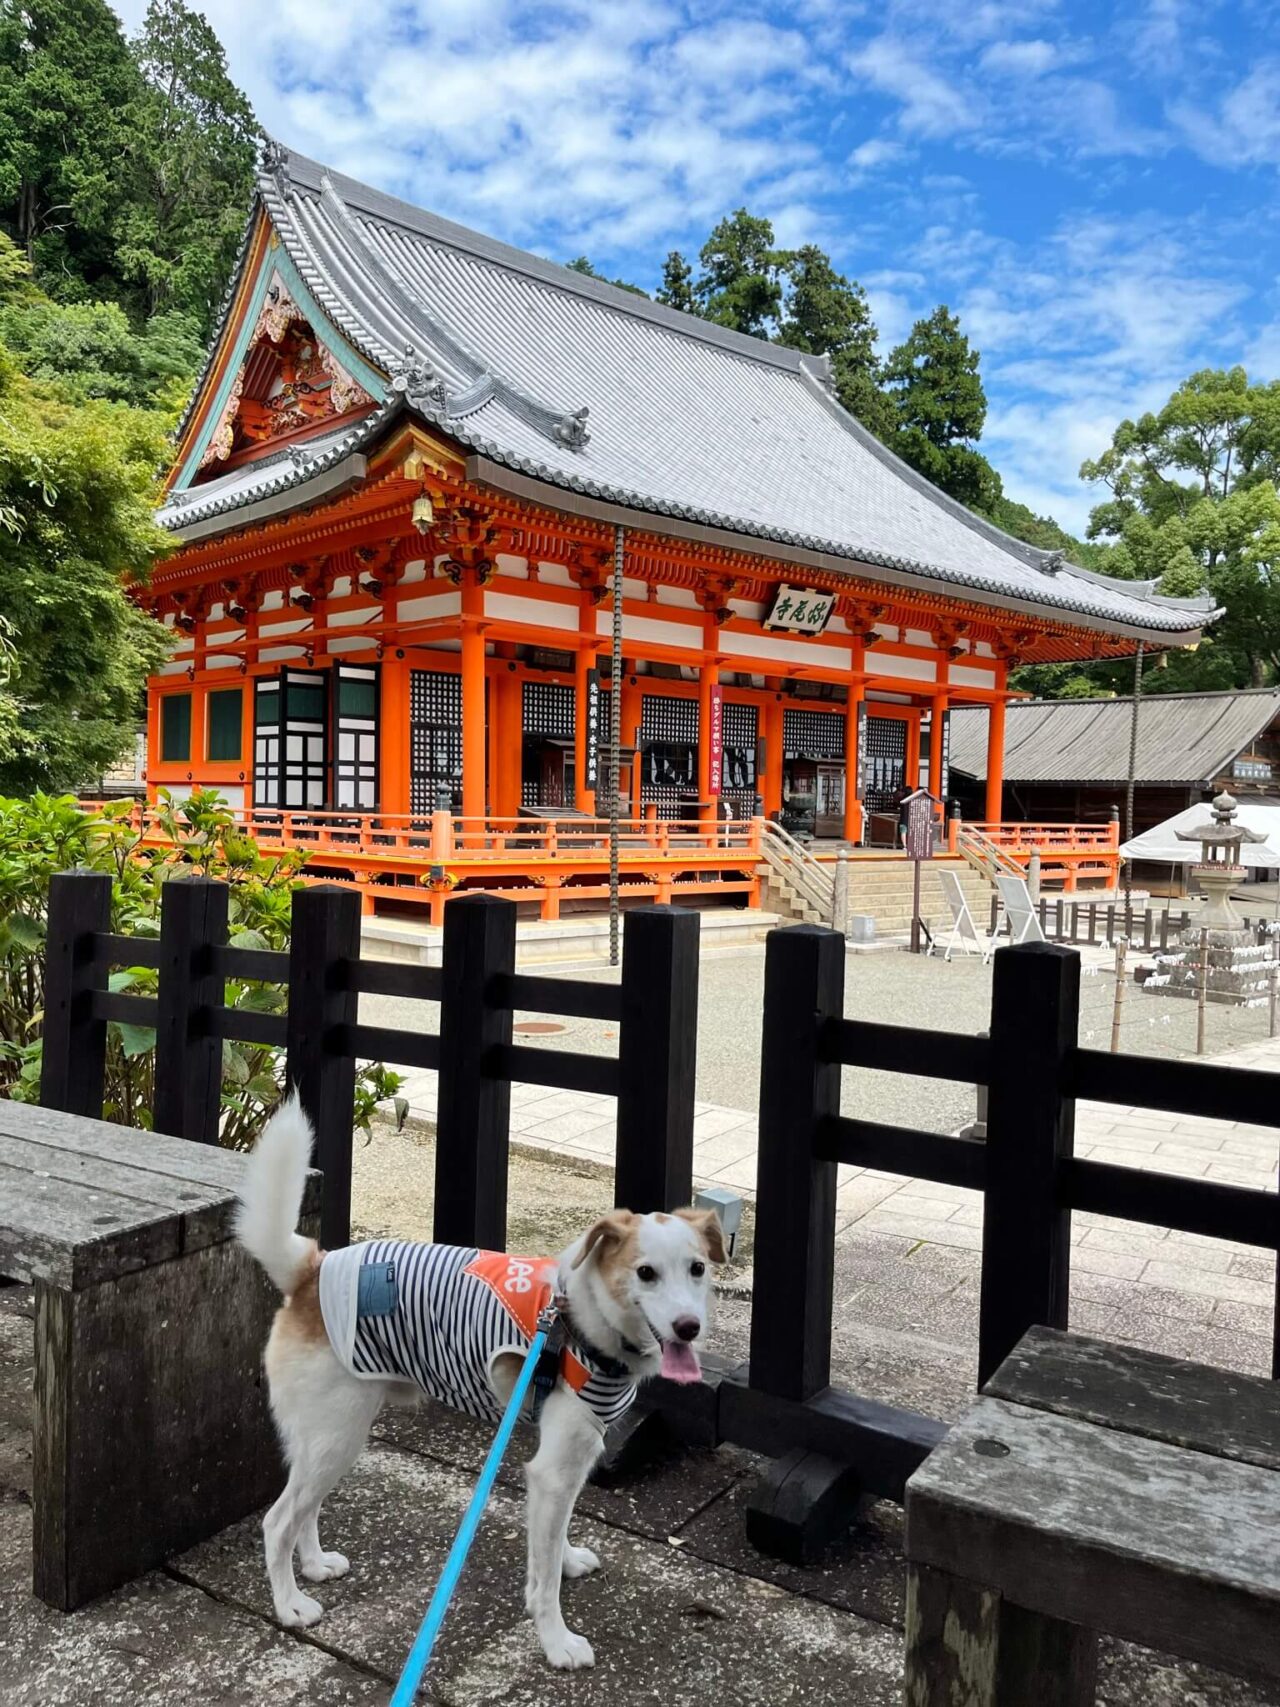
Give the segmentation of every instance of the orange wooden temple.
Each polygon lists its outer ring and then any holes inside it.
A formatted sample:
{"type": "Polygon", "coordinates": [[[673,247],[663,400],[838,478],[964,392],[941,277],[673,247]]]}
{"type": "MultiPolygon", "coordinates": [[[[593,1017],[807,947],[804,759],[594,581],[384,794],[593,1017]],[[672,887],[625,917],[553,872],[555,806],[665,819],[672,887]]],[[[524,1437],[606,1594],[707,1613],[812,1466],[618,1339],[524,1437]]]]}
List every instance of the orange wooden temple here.
{"type": "Polygon", "coordinates": [[[270,146],[221,327],[183,424],[161,519],[179,543],[137,595],[175,631],[172,658],[149,685],[148,786],[217,788],[262,837],[310,846],[314,868],[362,882],[367,904],[445,896],[461,881],[532,895],[554,916],[561,891],[598,895],[612,691],[619,692],[624,876],[637,892],[668,897],[686,885],[749,893],[761,821],[856,845],[890,841],[900,792],[920,784],[947,798],[947,711],[958,704],[989,707],[988,819],[998,819],[1008,671],[1019,663],[1110,656],[1193,642],[1208,612],[1202,603],[1158,598],[1150,585],[1111,581],[1011,539],[950,500],[892,456],[833,401],[824,360],[743,337],[508,248],[270,146]],[[616,570],[621,577],[624,662],[620,682],[610,679],[609,641],[616,570]]]}

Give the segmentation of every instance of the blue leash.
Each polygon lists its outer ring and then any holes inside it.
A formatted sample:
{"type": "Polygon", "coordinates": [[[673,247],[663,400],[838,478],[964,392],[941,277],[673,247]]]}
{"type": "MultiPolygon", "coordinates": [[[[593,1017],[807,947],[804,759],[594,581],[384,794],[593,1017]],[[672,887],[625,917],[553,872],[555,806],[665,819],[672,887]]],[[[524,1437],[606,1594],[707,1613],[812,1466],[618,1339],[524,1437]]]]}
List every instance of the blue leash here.
{"type": "Polygon", "coordinates": [[[543,1313],[505,1411],[420,1628],[388,1707],[411,1707],[413,1703],[489,1499],[499,1468],[508,1446],[552,1324],[550,1315],[543,1313]]]}

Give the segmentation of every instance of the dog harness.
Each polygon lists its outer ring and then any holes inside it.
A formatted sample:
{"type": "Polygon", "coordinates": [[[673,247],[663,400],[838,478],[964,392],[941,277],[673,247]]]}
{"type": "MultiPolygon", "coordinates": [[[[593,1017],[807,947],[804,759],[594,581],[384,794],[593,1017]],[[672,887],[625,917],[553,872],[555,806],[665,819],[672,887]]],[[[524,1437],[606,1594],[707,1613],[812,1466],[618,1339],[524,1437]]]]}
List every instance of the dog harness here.
{"type": "MultiPolygon", "coordinates": [[[[393,1241],[372,1241],[324,1254],[319,1275],[320,1308],[331,1345],[344,1368],[359,1378],[411,1380],[432,1398],[481,1419],[496,1421],[503,1412],[489,1379],[495,1358],[501,1353],[527,1354],[541,1311],[554,1301],[556,1270],[555,1259],[484,1252],[471,1248],[393,1241]]],[[[636,1393],[636,1381],[629,1371],[573,1336],[559,1351],[559,1376],[587,1404],[603,1430],[624,1415],[636,1393]]]]}

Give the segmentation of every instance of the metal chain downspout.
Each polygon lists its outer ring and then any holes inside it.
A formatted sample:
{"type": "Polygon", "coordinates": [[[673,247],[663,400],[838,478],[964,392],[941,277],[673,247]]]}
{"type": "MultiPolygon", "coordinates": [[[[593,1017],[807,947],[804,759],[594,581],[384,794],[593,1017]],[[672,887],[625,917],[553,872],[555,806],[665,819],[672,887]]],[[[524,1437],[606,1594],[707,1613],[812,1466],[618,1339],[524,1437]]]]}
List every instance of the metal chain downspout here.
{"type": "Polygon", "coordinates": [[[617,524],[614,539],[610,716],[609,778],[609,931],[610,965],[619,965],[619,801],[620,779],[619,753],[621,720],[622,668],[624,528],[617,524]]]}
{"type": "MultiPolygon", "coordinates": [[[[1133,701],[1131,721],[1128,773],[1126,787],[1125,826],[1124,841],[1128,842],[1133,839],[1135,786],[1138,746],[1138,719],[1143,670],[1144,642],[1138,641],[1135,655],[1133,701]]],[[[1132,859],[1126,859],[1124,868],[1126,933],[1132,930],[1132,859]]]]}

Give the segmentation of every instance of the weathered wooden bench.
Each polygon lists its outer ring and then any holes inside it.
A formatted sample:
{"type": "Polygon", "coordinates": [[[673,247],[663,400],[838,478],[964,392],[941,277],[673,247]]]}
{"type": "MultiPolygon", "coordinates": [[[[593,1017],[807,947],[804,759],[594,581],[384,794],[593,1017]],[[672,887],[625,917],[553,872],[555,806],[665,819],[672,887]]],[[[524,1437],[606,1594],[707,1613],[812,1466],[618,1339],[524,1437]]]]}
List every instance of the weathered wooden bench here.
{"type": "MultiPolygon", "coordinates": [[[[35,1285],[34,1588],[41,1600],[67,1611],[117,1586],[252,1511],[279,1490],[281,1467],[266,1401],[261,1354],[277,1298],[267,1280],[232,1240],[232,1216],[244,1158],[220,1149],[0,1100],[0,1276],[35,1285]]],[[[313,1227],[318,1221],[319,1175],[311,1178],[305,1212],[313,1227]]]]}
{"type": "Polygon", "coordinates": [[[1045,1329],[1028,1334],[987,1384],[980,1398],[907,1484],[906,1707],[1083,1707],[1094,1700],[1097,1631],[1257,1680],[1280,1680],[1280,1384],[1045,1329]]]}

